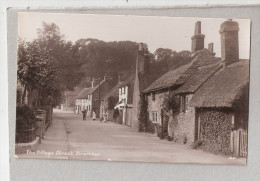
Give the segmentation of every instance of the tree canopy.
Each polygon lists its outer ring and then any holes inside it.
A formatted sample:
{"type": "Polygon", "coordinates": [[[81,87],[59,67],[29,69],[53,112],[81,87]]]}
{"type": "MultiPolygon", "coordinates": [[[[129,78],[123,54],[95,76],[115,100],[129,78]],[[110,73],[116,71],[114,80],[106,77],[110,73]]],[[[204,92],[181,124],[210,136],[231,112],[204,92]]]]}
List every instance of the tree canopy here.
{"type": "MultiPolygon", "coordinates": [[[[65,36],[61,34],[59,27],[53,23],[50,24],[43,22],[41,28],[37,30],[38,38],[30,42],[19,41],[18,62],[18,81],[29,90],[28,88],[33,89],[38,89],[44,84],[46,88],[45,93],[50,95],[48,98],[49,102],[58,102],[60,101],[63,90],[73,90],[75,86],[84,87],[89,86],[92,78],[102,78],[105,74],[117,79],[119,73],[128,77],[133,74],[135,70],[138,46],[138,43],[129,41],[119,41],[107,42],[93,38],[79,39],[74,43],[65,40],[65,36]]],[[[159,48],[153,53],[149,53],[150,57],[149,68],[151,73],[161,75],[172,68],[176,68],[190,61],[190,51],[185,51],[177,52],[173,50],[165,48],[159,48]]]]}

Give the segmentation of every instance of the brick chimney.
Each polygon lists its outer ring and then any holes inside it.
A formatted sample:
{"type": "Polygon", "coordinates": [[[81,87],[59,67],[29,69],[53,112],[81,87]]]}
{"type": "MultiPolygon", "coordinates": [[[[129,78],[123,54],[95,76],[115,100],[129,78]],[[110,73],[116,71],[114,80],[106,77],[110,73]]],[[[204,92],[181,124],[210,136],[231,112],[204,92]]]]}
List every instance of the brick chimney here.
{"type": "Polygon", "coordinates": [[[148,48],[147,44],[141,43],[140,42],[137,56],[136,68],[136,72],[141,73],[146,73],[148,70],[149,57],[148,54],[148,48]]]}
{"type": "Polygon", "coordinates": [[[213,43],[209,43],[208,45],[208,49],[211,55],[214,56],[215,56],[216,52],[215,54],[214,52],[213,48],[214,49],[213,46],[214,48],[214,44],[213,43]]]}
{"type": "Polygon", "coordinates": [[[239,26],[237,22],[232,21],[232,19],[229,19],[221,24],[220,28],[221,40],[221,60],[224,61],[225,65],[228,65],[233,63],[239,61],[239,47],[238,36],[239,26]]]}
{"type": "Polygon", "coordinates": [[[196,51],[204,49],[204,41],[205,35],[201,34],[201,22],[199,21],[198,20],[195,24],[195,29],[194,34],[191,38],[192,41],[191,48],[192,53],[196,52],[196,51]]]}

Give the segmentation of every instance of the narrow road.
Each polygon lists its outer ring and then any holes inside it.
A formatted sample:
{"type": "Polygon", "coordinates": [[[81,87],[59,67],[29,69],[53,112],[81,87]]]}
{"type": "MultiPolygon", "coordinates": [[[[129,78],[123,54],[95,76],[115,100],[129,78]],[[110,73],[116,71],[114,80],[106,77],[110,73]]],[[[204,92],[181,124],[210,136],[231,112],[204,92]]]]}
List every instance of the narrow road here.
{"type": "Polygon", "coordinates": [[[54,114],[53,124],[47,129],[45,136],[41,144],[38,145],[36,152],[19,155],[19,157],[26,158],[30,157],[37,158],[51,158],[68,159],[91,160],[125,161],[152,162],[183,163],[216,164],[230,164],[243,165],[247,162],[245,158],[230,159],[226,156],[216,155],[199,150],[194,150],[189,146],[175,143],[160,139],[156,136],[151,134],[138,132],[129,127],[109,122],[105,123],[100,123],[98,120],[94,121],[90,119],[83,121],[81,115],[77,115],[72,113],[57,111],[54,114]]]}

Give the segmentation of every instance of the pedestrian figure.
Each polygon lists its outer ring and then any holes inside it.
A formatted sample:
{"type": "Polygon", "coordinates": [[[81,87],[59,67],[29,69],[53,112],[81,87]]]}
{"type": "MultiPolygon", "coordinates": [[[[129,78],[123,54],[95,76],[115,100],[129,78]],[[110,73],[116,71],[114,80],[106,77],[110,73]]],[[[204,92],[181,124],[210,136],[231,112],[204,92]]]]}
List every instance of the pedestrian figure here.
{"type": "Polygon", "coordinates": [[[83,120],[86,120],[86,108],[83,112],[82,110],[83,116],[83,120]]]}
{"type": "Polygon", "coordinates": [[[93,110],[92,117],[94,121],[96,118],[96,114],[93,110]]]}

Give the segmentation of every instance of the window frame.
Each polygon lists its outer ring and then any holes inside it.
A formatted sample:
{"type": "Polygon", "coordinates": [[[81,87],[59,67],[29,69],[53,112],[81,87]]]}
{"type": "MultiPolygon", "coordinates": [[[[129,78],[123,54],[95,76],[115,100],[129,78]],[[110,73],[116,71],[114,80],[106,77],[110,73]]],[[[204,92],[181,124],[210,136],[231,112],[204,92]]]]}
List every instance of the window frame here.
{"type": "Polygon", "coordinates": [[[158,123],[158,112],[156,111],[152,111],[152,122],[154,123],[158,123]]]}

